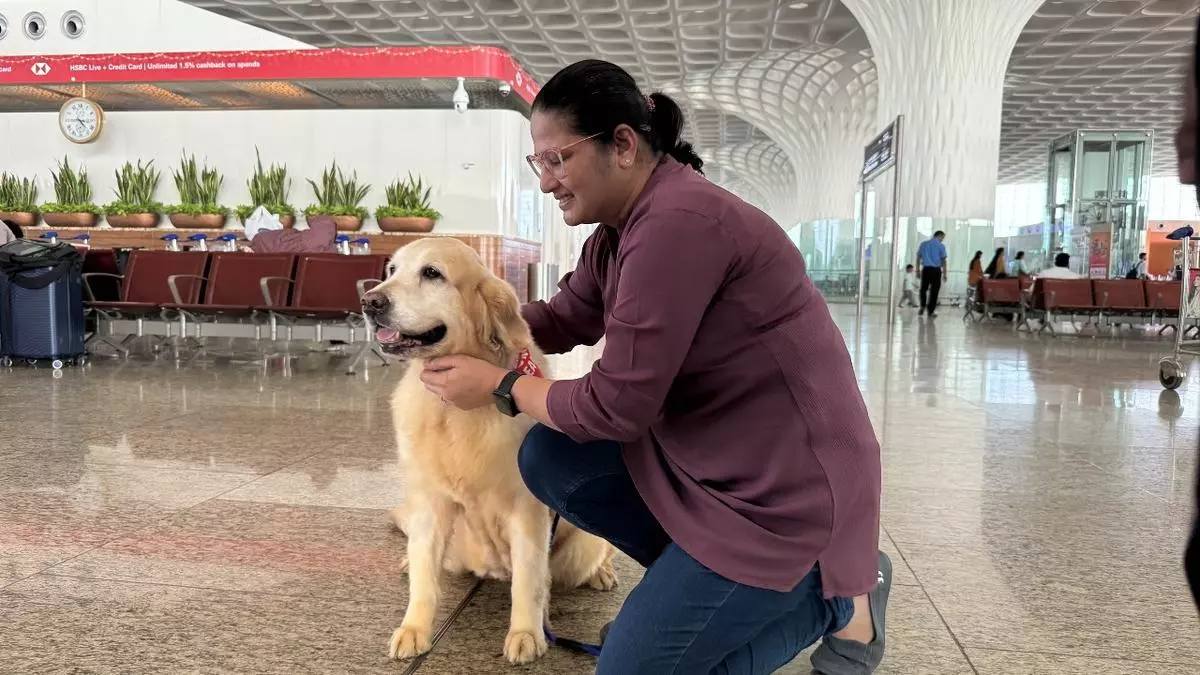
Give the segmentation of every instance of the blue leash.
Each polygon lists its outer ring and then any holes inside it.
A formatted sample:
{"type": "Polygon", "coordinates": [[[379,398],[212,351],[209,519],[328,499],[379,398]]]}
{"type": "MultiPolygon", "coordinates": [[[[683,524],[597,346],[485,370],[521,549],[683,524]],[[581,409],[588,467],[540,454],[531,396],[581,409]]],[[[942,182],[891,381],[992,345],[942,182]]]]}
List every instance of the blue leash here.
{"type": "MultiPolygon", "coordinates": [[[[561,638],[556,636],[546,627],[544,627],[545,636],[549,644],[558,646],[574,652],[593,656],[599,658],[601,651],[601,645],[585,643],[567,638],[561,638]]],[[[552,544],[554,539],[561,517],[558,513],[555,513],[552,523],[550,538],[552,544]]]]}

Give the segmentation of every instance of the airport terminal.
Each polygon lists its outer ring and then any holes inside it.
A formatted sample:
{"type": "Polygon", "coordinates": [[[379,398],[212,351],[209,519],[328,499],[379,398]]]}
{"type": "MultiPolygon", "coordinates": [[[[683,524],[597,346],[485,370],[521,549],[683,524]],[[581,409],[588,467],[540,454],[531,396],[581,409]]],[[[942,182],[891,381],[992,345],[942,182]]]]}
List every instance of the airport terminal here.
{"type": "Polygon", "coordinates": [[[1200,675],[1197,607],[1184,562],[1195,519],[1200,410],[1200,207],[1197,200],[1196,0],[0,0],[0,470],[0,673],[659,673],[1200,675]]]}

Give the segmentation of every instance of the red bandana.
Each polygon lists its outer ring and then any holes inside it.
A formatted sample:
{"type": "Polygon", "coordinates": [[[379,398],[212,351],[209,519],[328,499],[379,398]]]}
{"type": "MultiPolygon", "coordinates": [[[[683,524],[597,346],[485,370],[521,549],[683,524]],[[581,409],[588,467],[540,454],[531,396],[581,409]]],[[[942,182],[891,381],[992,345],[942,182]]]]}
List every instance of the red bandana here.
{"type": "Polygon", "coordinates": [[[529,349],[523,349],[518,353],[516,363],[513,370],[522,374],[537,377],[543,377],[542,371],[539,367],[533,360],[532,355],[529,349]]]}

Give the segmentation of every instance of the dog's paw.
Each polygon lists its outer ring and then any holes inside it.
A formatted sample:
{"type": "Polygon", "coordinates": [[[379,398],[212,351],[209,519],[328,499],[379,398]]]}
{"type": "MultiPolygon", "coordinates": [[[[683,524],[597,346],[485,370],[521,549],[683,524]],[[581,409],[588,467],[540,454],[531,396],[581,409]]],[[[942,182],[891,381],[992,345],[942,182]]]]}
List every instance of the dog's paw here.
{"type": "Polygon", "coordinates": [[[546,653],[548,645],[544,635],[526,631],[512,630],[506,637],[504,651],[505,658],[512,664],[529,664],[546,653]]]}
{"type": "Polygon", "coordinates": [[[611,560],[603,562],[593,576],[588,579],[585,583],[588,587],[598,590],[605,591],[612,591],[617,585],[617,576],[611,560]]]}
{"type": "Polygon", "coordinates": [[[431,631],[402,626],[394,631],[389,644],[389,658],[394,659],[410,659],[429,651],[431,647],[431,631]]]}
{"type": "Polygon", "coordinates": [[[403,508],[398,507],[393,509],[389,513],[389,519],[393,527],[399,532],[408,536],[405,527],[405,513],[403,508]]]}

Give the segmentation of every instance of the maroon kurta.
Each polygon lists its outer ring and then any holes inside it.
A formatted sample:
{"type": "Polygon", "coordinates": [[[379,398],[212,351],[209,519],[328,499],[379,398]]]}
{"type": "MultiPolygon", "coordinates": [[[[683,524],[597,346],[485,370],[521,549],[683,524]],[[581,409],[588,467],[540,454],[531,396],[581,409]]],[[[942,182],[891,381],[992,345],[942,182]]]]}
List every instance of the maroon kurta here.
{"type": "Polygon", "coordinates": [[[843,338],[807,275],[801,253],[771,218],[670,158],[658,165],[627,220],[614,227],[600,227],[586,242],[576,270],[565,278],[552,301],[526,304],[523,313],[539,346],[553,354],[606,338],[602,356],[585,378],[555,382],[549,392],[549,415],[554,424],[576,441],[613,440],[623,443],[623,457],[641,496],[673,540],[701,563],[735,582],[788,592],[820,562],[826,597],[850,597],[868,592],[876,585],[880,495],[880,452],[843,338]]]}

